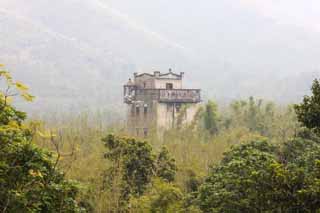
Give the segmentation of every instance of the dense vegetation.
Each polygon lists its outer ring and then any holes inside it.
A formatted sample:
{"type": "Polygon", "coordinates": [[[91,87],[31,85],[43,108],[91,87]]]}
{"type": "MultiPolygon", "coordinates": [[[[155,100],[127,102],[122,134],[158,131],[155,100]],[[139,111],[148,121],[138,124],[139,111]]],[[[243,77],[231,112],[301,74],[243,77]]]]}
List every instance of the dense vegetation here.
{"type": "Polygon", "coordinates": [[[47,123],[33,119],[26,120],[26,114],[16,109],[12,104],[12,99],[21,97],[27,101],[32,101],[33,97],[28,92],[28,88],[20,82],[14,82],[8,72],[1,71],[0,77],[8,87],[0,95],[0,212],[7,212],[316,212],[320,210],[320,122],[319,118],[320,106],[320,83],[315,79],[312,88],[312,95],[305,96],[301,104],[290,106],[281,106],[251,97],[247,100],[238,100],[221,109],[214,101],[205,102],[190,125],[182,125],[168,131],[160,138],[154,135],[145,139],[128,137],[122,125],[102,122],[99,114],[82,114],[60,121],[56,118],[47,123]]]}
{"type": "Polygon", "coordinates": [[[0,93],[0,187],[0,208],[1,212],[80,212],[84,210],[77,201],[76,197],[78,190],[76,183],[66,180],[63,174],[56,169],[57,162],[55,162],[51,152],[40,149],[33,143],[32,139],[34,134],[30,128],[22,123],[26,118],[26,114],[17,110],[9,104],[13,96],[19,95],[28,101],[32,101],[33,97],[27,92],[28,88],[20,82],[14,82],[8,72],[0,71],[0,77],[6,81],[7,88],[4,93],[0,93]]]}

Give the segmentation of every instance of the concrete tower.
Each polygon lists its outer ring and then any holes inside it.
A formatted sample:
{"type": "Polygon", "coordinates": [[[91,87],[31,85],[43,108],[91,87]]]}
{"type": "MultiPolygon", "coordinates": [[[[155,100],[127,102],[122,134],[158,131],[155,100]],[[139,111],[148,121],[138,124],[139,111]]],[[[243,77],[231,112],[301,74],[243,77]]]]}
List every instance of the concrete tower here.
{"type": "Polygon", "coordinates": [[[198,109],[201,98],[200,89],[184,89],[182,85],[182,81],[184,73],[175,74],[170,69],[168,73],[162,73],[156,70],[153,74],[145,73],[134,73],[134,78],[129,80],[129,81],[124,87],[124,102],[128,105],[127,118],[127,130],[133,135],[141,137],[146,137],[152,131],[162,134],[166,130],[174,127],[182,123],[186,123],[192,121],[198,109]],[[181,113],[183,108],[183,116],[181,113]]]}

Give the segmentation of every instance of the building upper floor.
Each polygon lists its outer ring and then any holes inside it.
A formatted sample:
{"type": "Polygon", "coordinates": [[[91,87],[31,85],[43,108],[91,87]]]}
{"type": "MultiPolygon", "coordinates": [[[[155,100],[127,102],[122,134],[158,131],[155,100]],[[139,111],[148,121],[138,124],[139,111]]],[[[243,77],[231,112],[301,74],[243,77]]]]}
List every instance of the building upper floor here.
{"type": "Polygon", "coordinates": [[[144,73],[138,74],[139,73],[134,73],[134,78],[133,82],[137,88],[138,89],[182,89],[182,81],[184,73],[176,74],[175,74],[170,69],[168,73],[161,73],[160,71],[156,71],[152,74],[148,73],[144,73]]]}
{"type": "Polygon", "coordinates": [[[129,104],[134,101],[139,101],[149,99],[153,100],[157,100],[160,102],[168,102],[175,103],[173,102],[184,103],[196,103],[201,101],[200,90],[198,89],[187,89],[183,88],[182,80],[185,74],[182,72],[178,74],[172,72],[171,68],[168,73],[162,73],[158,71],[153,72],[152,74],[148,73],[140,73],[142,74],[134,73],[134,79],[129,79],[128,83],[124,85],[124,101],[129,104]]]}

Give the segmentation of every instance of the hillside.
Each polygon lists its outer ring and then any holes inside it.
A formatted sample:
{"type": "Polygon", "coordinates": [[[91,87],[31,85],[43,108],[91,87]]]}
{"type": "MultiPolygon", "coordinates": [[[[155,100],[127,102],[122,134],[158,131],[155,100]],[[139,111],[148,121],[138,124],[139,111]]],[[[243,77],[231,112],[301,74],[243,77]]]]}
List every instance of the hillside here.
{"type": "Polygon", "coordinates": [[[28,83],[37,97],[37,108],[44,108],[52,110],[59,110],[66,107],[72,109],[81,107],[102,105],[106,107],[121,106],[121,86],[133,72],[155,70],[153,69],[165,70],[170,67],[177,71],[187,72],[187,85],[202,88],[205,98],[212,97],[224,102],[237,98],[253,95],[282,102],[294,102],[309,89],[306,82],[318,74],[319,63],[317,58],[320,53],[320,44],[317,32],[277,21],[244,7],[240,2],[223,1],[215,4],[205,1],[200,4],[159,1],[151,2],[142,0],[140,5],[130,2],[87,0],[52,1],[46,0],[31,0],[27,3],[20,0],[2,0],[0,27],[0,59],[13,73],[15,77],[28,83]]]}
{"type": "Polygon", "coordinates": [[[121,18],[109,13],[105,8],[97,8],[90,4],[82,1],[68,1],[64,3],[54,3],[50,8],[45,6],[45,2],[32,1],[27,5],[19,4],[19,1],[8,1],[5,7],[1,11],[1,25],[6,27],[1,29],[1,50],[0,57],[19,79],[26,81],[32,88],[34,93],[38,98],[38,102],[43,107],[64,106],[93,103],[97,104],[120,103],[121,93],[121,84],[127,80],[128,76],[140,67],[133,57],[145,58],[145,62],[140,64],[171,64],[147,60],[173,60],[175,54],[179,57],[177,47],[154,36],[150,33],[133,27],[121,18]],[[80,21],[67,13],[75,9],[82,12],[79,16],[80,21]],[[149,57],[159,53],[159,57],[149,57]],[[148,51],[153,54],[140,54],[148,51]],[[42,10],[38,8],[45,8],[48,10],[42,10]]]}

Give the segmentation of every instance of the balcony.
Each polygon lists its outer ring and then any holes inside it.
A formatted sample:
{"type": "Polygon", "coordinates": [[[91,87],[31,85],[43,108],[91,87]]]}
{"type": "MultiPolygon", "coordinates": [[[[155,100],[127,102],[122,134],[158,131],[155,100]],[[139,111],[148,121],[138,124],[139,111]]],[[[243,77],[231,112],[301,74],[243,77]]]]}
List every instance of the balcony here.
{"type": "Polygon", "coordinates": [[[159,102],[168,103],[197,103],[201,101],[201,99],[200,90],[196,89],[175,89],[171,90],[161,89],[159,91],[159,102]]]}
{"type": "Polygon", "coordinates": [[[136,101],[150,101],[155,100],[160,102],[161,103],[197,103],[201,102],[201,90],[199,89],[143,89],[133,88],[129,90],[125,88],[124,95],[124,101],[125,103],[130,104],[136,101]]]}

